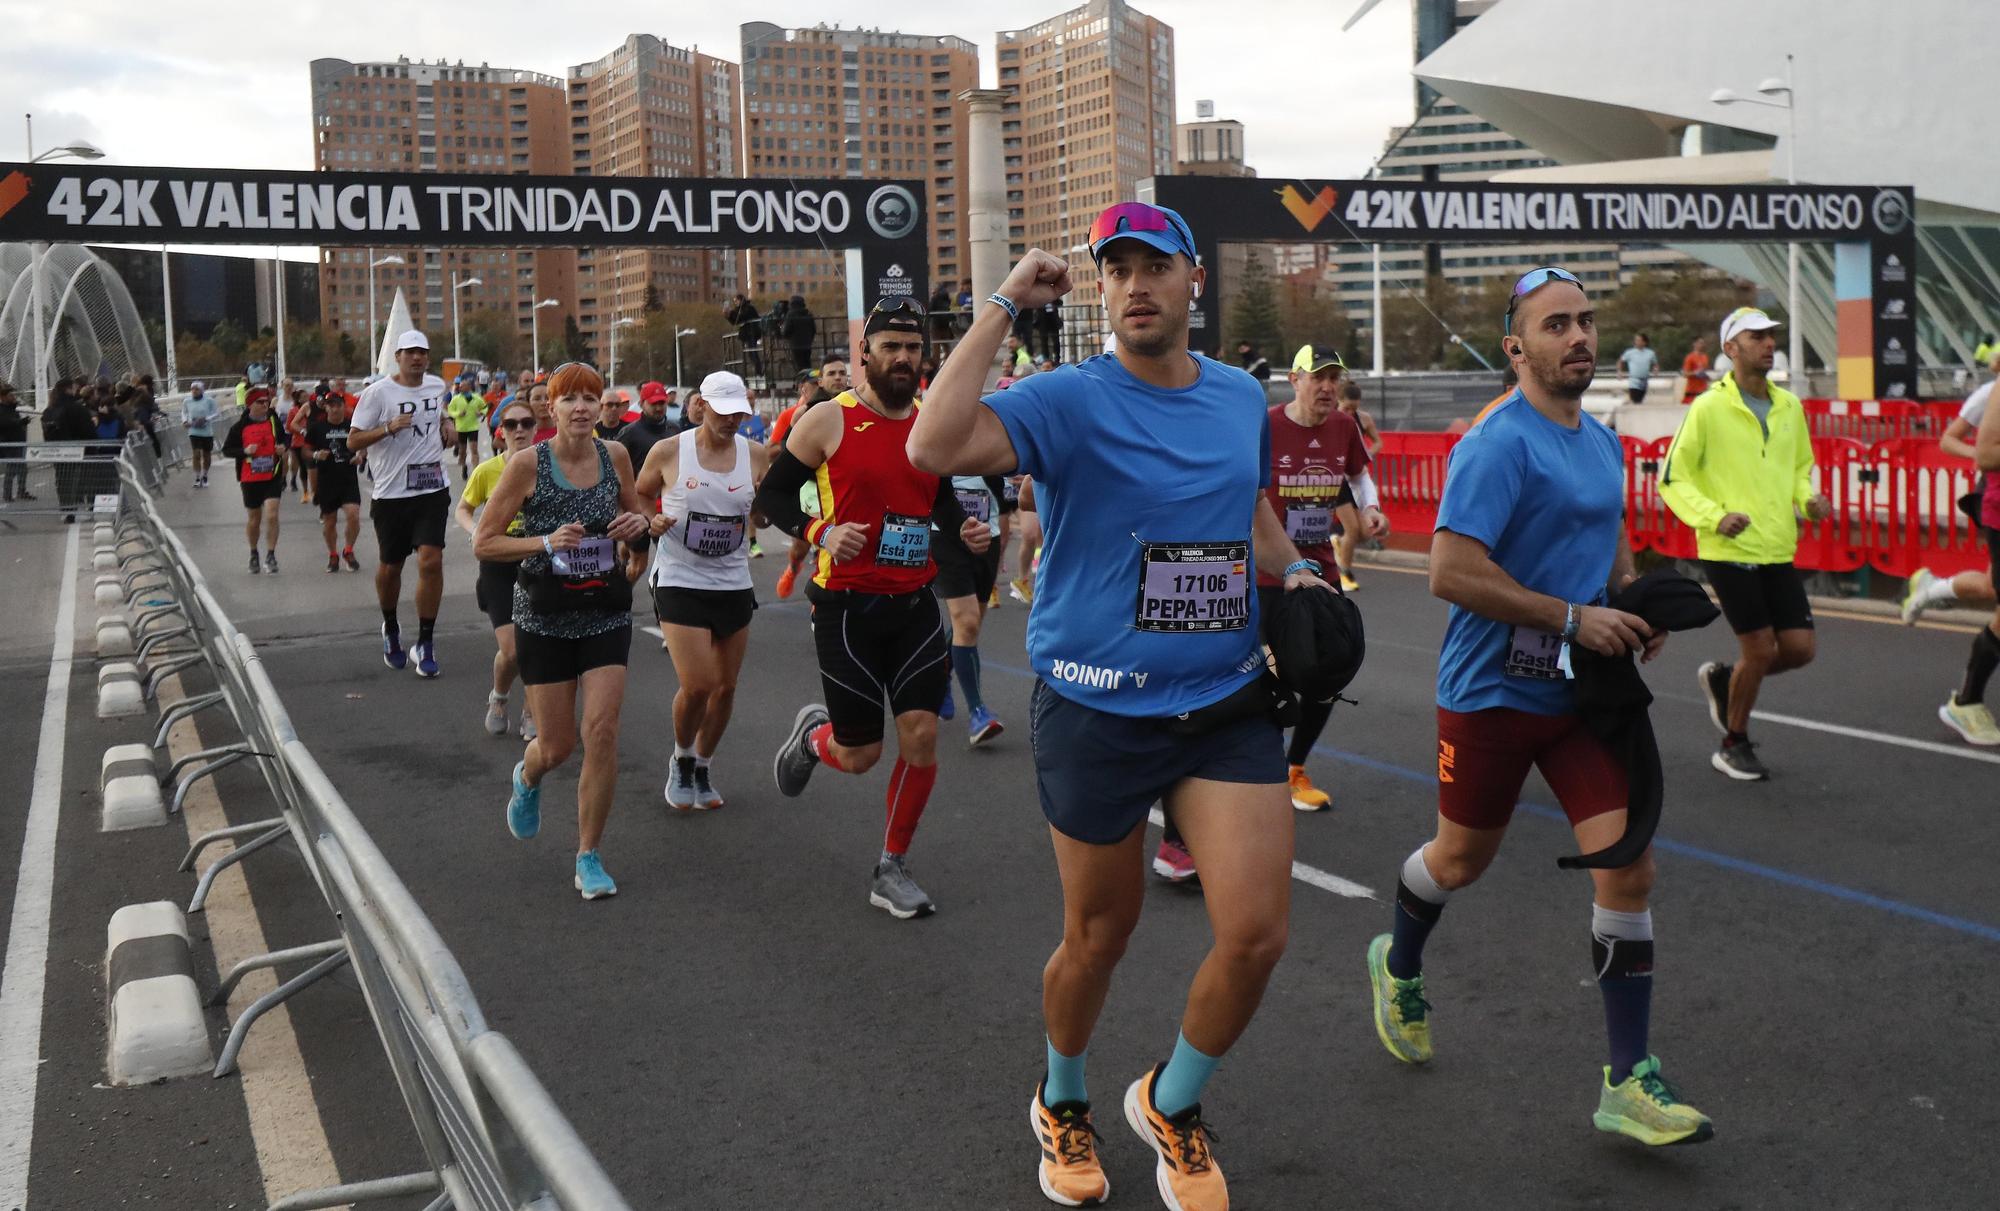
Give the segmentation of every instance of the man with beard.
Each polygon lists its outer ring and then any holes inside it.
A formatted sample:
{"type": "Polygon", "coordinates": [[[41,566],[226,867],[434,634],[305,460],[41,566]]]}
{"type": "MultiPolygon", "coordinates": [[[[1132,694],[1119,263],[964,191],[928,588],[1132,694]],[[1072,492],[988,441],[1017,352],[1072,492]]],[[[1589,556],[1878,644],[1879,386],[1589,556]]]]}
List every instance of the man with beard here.
{"type": "Polygon", "coordinates": [[[1084,1081],[1085,1053],[1144,899],[1146,818],[1156,800],[1175,821],[1201,866],[1213,943],[1190,989],[1172,1056],[1127,1086],[1123,1109],[1128,1126],[1155,1152],[1155,1179],[1169,1207],[1221,1211],[1229,1202],[1200,1108],[1203,1085],[1252,1019],[1287,940],[1294,826],[1281,736],[1264,686],[1254,573],[1269,572],[1289,591],[1330,592],[1316,564],[1300,557],[1264,492],[1271,480],[1271,426],[1262,387],[1246,372],[1188,351],[1188,307],[1206,284],[1191,232],[1179,214],[1139,202],[1111,206],[1092,223],[1089,242],[1117,351],[1025,380],[981,399],[982,377],[1016,316],[1061,298],[1071,289],[1069,265],[1040,249],[1030,251],[988,302],[935,381],[910,442],[917,466],[944,474],[1029,474],[1046,536],[1028,643],[1037,681],[1030,714],[1037,783],[1064,895],[1064,935],[1043,973],[1046,1075],[1030,1100],[1042,1191],[1057,1203],[1093,1206],[1108,1194],[1084,1081]]]}
{"type": "Polygon", "coordinates": [[[946,632],[931,585],[938,569],[930,550],[931,525],[958,533],[969,552],[983,553],[991,540],[986,523],[967,517],[948,481],[913,467],[905,443],[914,421],[917,369],[926,345],[925,313],[913,298],[893,298],[877,304],[865,322],[862,347],[863,385],[801,415],[756,494],[756,507],[775,525],[819,549],[808,591],[816,647],[827,701],[802,708],[773,765],[779,791],[789,798],[800,795],[818,764],[855,775],[869,770],[883,755],[885,698],[894,718],[899,751],[887,793],[887,824],[874,874],[869,902],[902,920],[931,914],[935,905],[907,871],[907,852],[936,778],[937,714],[950,682],[946,632]],[[807,481],[816,482],[820,517],[809,519],[798,497],[807,481]]]}
{"type": "MultiPolygon", "coordinates": [[[[1586,854],[1609,846],[1626,832],[1628,782],[1624,765],[1578,714],[1573,682],[1566,677],[1572,644],[1606,656],[1656,656],[1667,637],[1640,618],[1601,604],[1634,579],[1633,557],[1623,530],[1623,454],[1617,436],[1580,409],[1593,375],[1598,341],[1594,310],[1576,276],[1548,266],[1521,276],[1510,297],[1503,350],[1520,374],[1516,391],[1470,430],[1452,452],[1431,552],[1431,592],[1452,604],[1437,675],[1439,811],[1434,838],[1408,855],[1400,873],[1392,931],[1372,939],[1367,956],[1377,1036],[1396,1059],[1417,1065],[1432,1058],[1421,952],[1450,895],[1477,880],[1496,855],[1529,768],[1539,767],[1586,854]]],[[[1592,870],[1591,955],[1605,1010],[1610,1058],[1599,1083],[1595,1127],[1655,1145],[1701,1142],[1713,1135],[1709,1118],[1680,1100],[1647,1047],[1653,964],[1653,924],[1648,905],[1655,865],[1650,849],[1625,868],[1592,870]]]]}

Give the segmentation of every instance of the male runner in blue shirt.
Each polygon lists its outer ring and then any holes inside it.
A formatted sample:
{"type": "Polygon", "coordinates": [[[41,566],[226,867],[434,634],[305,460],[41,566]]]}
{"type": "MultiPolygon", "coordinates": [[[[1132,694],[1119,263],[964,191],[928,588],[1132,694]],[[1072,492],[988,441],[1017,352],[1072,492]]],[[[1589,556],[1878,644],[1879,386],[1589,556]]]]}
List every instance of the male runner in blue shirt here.
{"type": "Polygon", "coordinates": [[[1032,475],[1046,539],[1028,646],[1037,676],[1030,719],[1041,804],[1049,822],[1064,894],[1065,936],[1044,970],[1047,1076],[1031,1101],[1043,1193],[1062,1205],[1096,1205],[1108,1192],[1088,1115],[1083,1056],[1144,898],[1146,818],[1156,800],[1173,816],[1198,862],[1215,941],[1192,985],[1172,1058],[1130,1084],[1123,1103],[1127,1122],[1156,1153],[1156,1180],[1168,1205],[1188,1211],[1224,1211],[1228,1194],[1201,1121],[1202,1084],[1248,1024],[1286,943],[1294,825],[1280,735],[1259,682],[1264,669],[1253,586],[1258,569],[1283,579],[1287,590],[1332,591],[1294,547],[1262,492],[1270,471],[1268,416],[1262,388],[1244,372],[1187,350],[1188,307],[1206,281],[1185,222],[1173,211],[1131,202],[1109,208],[1093,224],[1089,240],[1117,352],[1030,377],[982,400],[983,376],[1015,317],[1059,299],[1072,288],[1067,263],[1032,249],[989,299],[932,386],[908,443],[914,465],[939,474],[1032,475]]]}

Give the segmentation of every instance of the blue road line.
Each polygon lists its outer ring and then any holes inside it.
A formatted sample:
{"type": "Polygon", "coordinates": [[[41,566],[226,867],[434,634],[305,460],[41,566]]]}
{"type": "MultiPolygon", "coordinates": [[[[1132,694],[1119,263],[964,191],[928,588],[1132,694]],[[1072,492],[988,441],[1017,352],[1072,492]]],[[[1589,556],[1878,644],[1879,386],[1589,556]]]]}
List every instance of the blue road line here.
{"type": "MultiPolygon", "coordinates": [[[[1756,876],[1773,882],[1973,936],[1991,942],[2000,942],[2000,927],[1944,913],[1697,846],[1656,836],[1652,844],[1657,850],[1738,873],[1756,876]]],[[[1435,774],[1317,743],[1312,752],[1409,782],[1435,785],[1435,774]]],[[[1532,816],[1568,825],[1568,820],[1560,810],[1523,800],[1517,807],[1532,816]]],[[[982,658],[982,667],[1028,678],[1036,676],[1028,669],[982,658]]]]}

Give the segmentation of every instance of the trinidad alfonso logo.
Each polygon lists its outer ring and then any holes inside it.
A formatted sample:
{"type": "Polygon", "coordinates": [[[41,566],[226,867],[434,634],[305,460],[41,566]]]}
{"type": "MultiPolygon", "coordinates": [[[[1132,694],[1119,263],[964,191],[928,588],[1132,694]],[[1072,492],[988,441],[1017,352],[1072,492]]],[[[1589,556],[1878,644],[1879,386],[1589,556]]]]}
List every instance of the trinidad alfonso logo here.
{"type": "Polygon", "coordinates": [[[1283,205],[1309,234],[1334,210],[1338,195],[1331,187],[1322,187],[1315,196],[1309,199],[1296,187],[1288,184],[1276,193],[1283,205]]]}

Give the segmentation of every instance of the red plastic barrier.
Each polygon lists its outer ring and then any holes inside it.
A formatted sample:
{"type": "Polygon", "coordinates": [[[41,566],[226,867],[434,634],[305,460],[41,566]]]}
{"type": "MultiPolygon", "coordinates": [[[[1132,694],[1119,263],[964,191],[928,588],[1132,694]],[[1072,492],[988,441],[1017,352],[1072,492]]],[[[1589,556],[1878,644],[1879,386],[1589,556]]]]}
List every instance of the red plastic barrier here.
{"type": "Polygon", "coordinates": [[[1664,437],[1648,442],[1627,438],[1623,440],[1627,452],[1627,522],[1634,550],[1651,550],[1670,558],[1693,559],[1697,557],[1696,540],[1692,531],[1674,515],[1659,492],[1658,478],[1661,465],[1672,442],[1672,437],[1664,437]]]}
{"type": "Polygon", "coordinates": [[[1401,534],[1428,534],[1434,530],[1450,451],[1460,437],[1449,433],[1385,431],[1372,468],[1384,513],[1394,531],[1401,534]]]}
{"type": "Polygon", "coordinates": [[[1871,496],[1879,471],[1869,459],[1869,445],[1849,438],[1815,438],[1812,443],[1815,465],[1814,480],[1819,491],[1833,502],[1833,514],[1821,522],[1810,522],[1801,517],[1798,548],[1794,560],[1795,566],[1822,571],[1846,572],[1859,569],[1865,564],[1864,549],[1875,529],[1871,496]]]}
{"type": "Polygon", "coordinates": [[[1977,524],[1957,507],[1958,498],[1976,490],[1980,477],[1969,461],[1944,453],[1931,439],[1905,438],[1878,443],[1869,457],[1881,470],[1880,482],[1874,486],[1880,524],[1867,549],[1868,564],[1876,570],[1895,576],[1909,576],[1917,567],[1927,567],[1941,576],[1988,567],[1988,555],[1977,524]]]}

